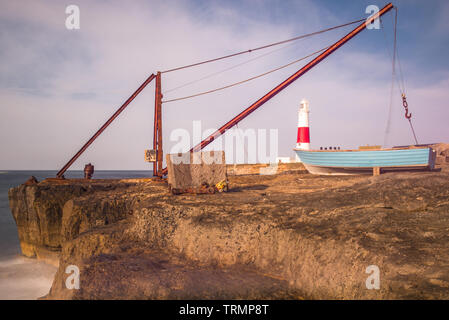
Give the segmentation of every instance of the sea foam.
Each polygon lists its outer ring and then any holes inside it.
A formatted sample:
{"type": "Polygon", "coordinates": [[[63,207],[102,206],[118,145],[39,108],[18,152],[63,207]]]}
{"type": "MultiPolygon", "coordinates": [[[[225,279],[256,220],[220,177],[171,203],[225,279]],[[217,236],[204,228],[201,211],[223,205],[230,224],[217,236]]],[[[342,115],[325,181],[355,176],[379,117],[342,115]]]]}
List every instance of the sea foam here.
{"type": "Polygon", "coordinates": [[[57,269],[56,267],[39,261],[21,256],[14,256],[0,261],[0,300],[13,299],[28,299],[26,300],[36,299],[45,295],[48,293],[52,283],[54,275],[57,269]]]}

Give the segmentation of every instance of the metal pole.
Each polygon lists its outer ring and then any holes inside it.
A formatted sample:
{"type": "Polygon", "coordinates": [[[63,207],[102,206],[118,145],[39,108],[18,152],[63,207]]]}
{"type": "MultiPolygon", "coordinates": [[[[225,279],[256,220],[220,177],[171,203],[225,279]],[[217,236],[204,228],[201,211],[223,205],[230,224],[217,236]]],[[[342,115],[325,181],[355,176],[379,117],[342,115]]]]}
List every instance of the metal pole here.
{"type": "Polygon", "coordinates": [[[157,119],[158,123],[158,150],[157,154],[158,166],[158,176],[162,176],[163,155],[162,134],[162,102],[161,81],[161,74],[162,73],[158,72],[158,78],[159,80],[157,85],[158,89],[158,106],[157,104],[158,110],[158,115],[157,119]]]}
{"type": "Polygon", "coordinates": [[[153,150],[155,150],[156,154],[156,161],[153,162],[153,176],[157,176],[157,127],[158,129],[157,114],[158,110],[157,105],[158,105],[157,101],[158,95],[158,87],[157,85],[158,81],[158,77],[156,76],[155,94],[154,111],[154,117],[153,136],[153,150]]]}
{"type": "Polygon", "coordinates": [[[154,123],[153,144],[153,148],[156,152],[156,160],[153,164],[153,176],[160,176],[162,171],[163,152],[162,149],[162,127],[161,108],[162,104],[161,81],[161,72],[157,72],[156,78],[155,93],[155,100],[154,123]]]}
{"type": "Polygon", "coordinates": [[[64,174],[67,170],[95,140],[113,121],[134,99],[156,76],[152,73],[141,85],[125,102],[103,125],[84,145],[67,163],[57,174],[57,178],[62,178],[64,174]]]}
{"type": "MultiPolygon", "coordinates": [[[[377,13],[373,15],[331,46],[317,57],[307,64],[302,68],[278,85],[250,106],[213,133],[190,150],[190,152],[196,152],[201,150],[221,135],[225,133],[225,131],[229,129],[241,121],[288,86],[311,69],[318,64],[352,38],[366,28],[366,26],[370,24],[387,12],[393,8],[393,4],[389,3],[377,13]]],[[[162,170],[162,174],[167,174],[167,168],[162,170]]]]}

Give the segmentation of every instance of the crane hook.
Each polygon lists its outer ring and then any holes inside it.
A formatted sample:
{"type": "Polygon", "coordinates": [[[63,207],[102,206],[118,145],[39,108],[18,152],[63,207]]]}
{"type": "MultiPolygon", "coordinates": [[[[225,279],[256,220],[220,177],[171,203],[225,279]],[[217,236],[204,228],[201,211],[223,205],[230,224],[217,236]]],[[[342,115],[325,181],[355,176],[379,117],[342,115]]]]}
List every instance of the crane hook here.
{"type": "Polygon", "coordinates": [[[402,97],[403,105],[405,109],[405,118],[407,119],[411,119],[412,115],[413,114],[409,113],[408,107],[408,103],[407,103],[405,94],[403,93],[402,92],[402,97]]]}

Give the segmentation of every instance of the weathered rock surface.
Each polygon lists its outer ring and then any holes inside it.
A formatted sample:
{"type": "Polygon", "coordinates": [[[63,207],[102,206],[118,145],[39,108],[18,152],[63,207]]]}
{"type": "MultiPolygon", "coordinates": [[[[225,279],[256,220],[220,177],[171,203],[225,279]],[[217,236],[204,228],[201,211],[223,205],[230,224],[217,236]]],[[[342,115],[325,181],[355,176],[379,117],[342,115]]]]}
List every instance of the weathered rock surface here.
{"type": "MultiPolygon", "coordinates": [[[[111,183],[114,188],[99,185],[64,198],[58,195],[62,187],[42,184],[15,188],[10,193],[11,205],[19,227],[19,233],[29,231],[36,234],[20,237],[28,243],[41,243],[45,246],[61,247],[59,268],[47,299],[96,299],[259,298],[294,299],[298,298],[365,299],[449,299],[449,174],[444,167],[441,172],[391,173],[376,176],[313,176],[299,171],[275,175],[229,176],[230,192],[210,195],[170,195],[165,184],[152,181],[137,181],[126,183],[111,183]],[[60,228],[58,233],[57,223],[36,223],[51,210],[35,209],[41,196],[58,206],[60,228]],[[68,290],[65,286],[67,265],[77,265],[80,269],[80,290],[68,290]],[[380,290],[368,290],[364,284],[367,278],[366,267],[376,264],[380,270],[380,290]],[[45,195],[39,188],[48,188],[49,195],[45,195]],[[26,199],[27,206],[20,207],[22,199],[26,199]]],[[[77,191],[79,182],[70,187],[77,191]]]]}
{"type": "Polygon", "coordinates": [[[22,253],[28,257],[35,257],[57,265],[62,244],[67,240],[75,236],[80,232],[87,230],[98,224],[105,224],[118,220],[126,215],[126,208],[120,205],[121,199],[126,198],[127,192],[120,192],[134,184],[130,182],[110,181],[97,180],[91,183],[81,180],[68,180],[60,182],[44,181],[38,184],[18,186],[9,190],[9,198],[11,211],[16,222],[22,253]],[[79,197],[88,197],[101,190],[112,193],[103,199],[92,199],[88,211],[77,212],[73,205],[79,197]]]}

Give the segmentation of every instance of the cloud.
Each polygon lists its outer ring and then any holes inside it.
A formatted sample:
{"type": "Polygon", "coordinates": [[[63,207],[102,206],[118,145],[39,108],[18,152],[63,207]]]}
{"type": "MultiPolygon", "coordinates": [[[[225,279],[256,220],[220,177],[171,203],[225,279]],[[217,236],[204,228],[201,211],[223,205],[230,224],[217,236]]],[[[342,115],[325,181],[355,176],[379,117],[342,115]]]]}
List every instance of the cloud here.
{"type": "MultiPolygon", "coordinates": [[[[81,12],[81,29],[74,31],[65,30],[65,5],[46,1],[7,2],[0,13],[1,23],[0,39],[3,45],[0,51],[0,121],[1,147],[4,155],[0,160],[0,169],[59,169],[146,78],[150,73],[255,47],[340,23],[342,18],[312,1],[279,2],[275,5],[262,1],[245,1],[241,3],[213,2],[135,1],[131,2],[115,1],[103,2],[77,1],[81,12]],[[299,17],[292,12],[307,12],[299,17]]],[[[391,71],[388,55],[383,48],[372,52],[364,50],[363,41],[354,39],[241,123],[239,128],[279,128],[279,154],[291,156],[296,141],[296,123],[298,103],[304,96],[311,101],[312,146],[337,145],[347,147],[370,143],[382,143],[386,121],[391,71]]],[[[150,166],[143,162],[143,150],[151,147],[154,97],[152,83],[73,166],[78,169],[88,162],[94,163],[97,169],[144,169],[150,166]]],[[[290,45],[253,61],[247,62],[267,52],[258,52],[200,67],[163,75],[163,92],[191,81],[245,62],[242,66],[165,94],[165,98],[174,98],[214,88],[250,77],[294,60],[331,43],[349,31],[349,27],[290,45]]],[[[179,128],[191,129],[193,120],[202,120],[204,128],[219,127],[299,68],[298,64],[238,87],[194,99],[163,105],[164,149],[169,150],[174,143],[169,141],[170,131],[179,128]]],[[[435,129],[430,129],[443,108],[442,102],[448,99],[443,81],[409,94],[411,109],[416,115],[416,125],[426,139],[436,139],[435,129]],[[433,116],[413,108],[425,104],[426,94],[432,95],[433,116]]],[[[398,116],[401,111],[400,103],[392,123],[406,133],[395,132],[391,140],[393,144],[411,143],[407,124],[398,116]]],[[[362,37],[382,37],[367,31],[362,37]]]]}

